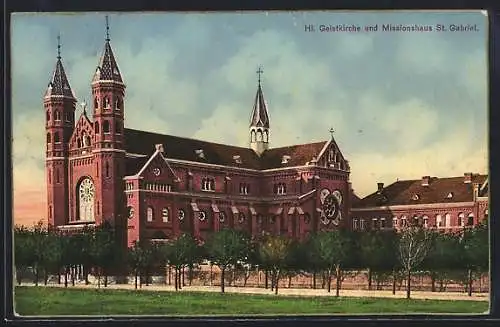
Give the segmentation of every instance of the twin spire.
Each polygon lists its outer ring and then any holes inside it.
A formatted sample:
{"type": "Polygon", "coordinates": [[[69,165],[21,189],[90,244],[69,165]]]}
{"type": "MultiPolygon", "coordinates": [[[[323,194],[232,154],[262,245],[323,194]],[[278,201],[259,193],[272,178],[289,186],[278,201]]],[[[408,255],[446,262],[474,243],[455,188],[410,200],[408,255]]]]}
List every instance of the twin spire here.
{"type": "MultiPolygon", "coordinates": [[[[105,47],[92,81],[92,82],[107,81],[115,81],[113,82],[124,83],[120,73],[112,50],[110,44],[108,15],[106,17],[106,30],[105,47]]],[[[59,34],[56,40],[58,40],[57,49],[57,60],[55,69],[52,77],[49,83],[44,97],[49,98],[54,96],[59,97],[65,97],[75,99],[74,93],[71,88],[62,63],[61,54],[61,39],[59,34]]]]}

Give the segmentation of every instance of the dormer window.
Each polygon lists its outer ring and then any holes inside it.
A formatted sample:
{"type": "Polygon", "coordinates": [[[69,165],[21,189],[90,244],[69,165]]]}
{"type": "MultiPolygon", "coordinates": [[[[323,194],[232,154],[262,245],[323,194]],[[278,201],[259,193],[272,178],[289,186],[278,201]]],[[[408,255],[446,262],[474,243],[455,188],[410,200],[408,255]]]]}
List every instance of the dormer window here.
{"type": "Polygon", "coordinates": [[[240,155],[235,155],[234,154],[233,159],[235,162],[235,163],[240,164],[242,164],[242,160],[240,155]]]}
{"type": "Polygon", "coordinates": [[[449,192],[446,197],[448,199],[452,199],[453,197],[453,192],[449,192]]]}
{"type": "Polygon", "coordinates": [[[291,158],[289,155],[284,155],[283,154],[281,163],[284,164],[288,163],[291,158]]]}
{"type": "Polygon", "coordinates": [[[201,190],[206,191],[215,191],[215,180],[212,178],[203,178],[202,181],[201,186],[201,190]]]}
{"type": "Polygon", "coordinates": [[[195,152],[198,157],[198,158],[203,159],[205,159],[206,158],[203,150],[201,149],[197,149],[199,150],[195,150],[195,152]]]}

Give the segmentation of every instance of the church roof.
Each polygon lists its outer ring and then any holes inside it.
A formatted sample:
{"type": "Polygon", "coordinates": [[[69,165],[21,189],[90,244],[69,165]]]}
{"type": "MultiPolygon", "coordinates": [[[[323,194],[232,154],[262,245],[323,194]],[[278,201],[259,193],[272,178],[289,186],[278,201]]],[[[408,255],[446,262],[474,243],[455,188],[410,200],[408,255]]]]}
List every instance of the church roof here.
{"type": "Polygon", "coordinates": [[[45,95],[45,97],[58,96],[64,96],[70,98],[75,98],[74,94],[71,88],[63,66],[60,55],[58,57],[55,69],[52,77],[48,85],[45,95]]]}
{"type": "MultiPolygon", "coordinates": [[[[280,168],[304,165],[317,157],[327,142],[320,142],[276,148],[266,150],[261,157],[257,156],[253,150],[248,148],[209,142],[205,141],[174,136],[141,131],[132,129],[125,129],[125,145],[127,153],[147,155],[149,157],[154,151],[156,144],[163,144],[165,149],[165,156],[169,159],[185,160],[186,161],[204,163],[257,170],[280,168]],[[286,164],[282,164],[284,155],[289,157],[286,164]]],[[[142,158],[135,159],[130,158],[128,163],[127,174],[136,174],[145,162],[142,158]]]]}
{"type": "Polygon", "coordinates": [[[250,125],[251,126],[270,128],[267,106],[263,94],[262,88],[259,82],[257,93],[256,93],[255,99],[251,118],[250,125]]]}
{"type": "Polygon", "coordinates": [[[122,77],[115,59],[110,43],[109,39],[106,39],[104,50],[93,78],[93,82],[102,81],[113,81],[123,83],[122,77]]]}
{"type": "Polygon", "coordinates": [[[416,180],[404,180],[393,183],[383,188],[379,191],[375,192],[356,202],[353,206],[355,208],[362,208],[383,206],[424,204],[447,203],[468,202],[473,201],[473,184],[477,183],[481,186],[486,185],[480,192],[479,196],[487,196],[483,189],[486,188],[487,175],[477,174],[469,175],[471,182],[465,182],[468,174],[463,175],[465,176],[440,178],[434,177],[423,178],[416,180]],[[423,179],[427,179],[428,183],[423,183],[423,179]]]}

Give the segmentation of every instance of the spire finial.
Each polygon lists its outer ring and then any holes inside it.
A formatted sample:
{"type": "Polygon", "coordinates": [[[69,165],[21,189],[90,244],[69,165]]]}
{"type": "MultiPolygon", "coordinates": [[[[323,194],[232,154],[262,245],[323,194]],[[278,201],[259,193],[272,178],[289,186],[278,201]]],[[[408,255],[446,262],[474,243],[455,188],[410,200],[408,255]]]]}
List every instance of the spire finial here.
{"type": "Polygon", "coordinates": [[[84,101],[80,104],[83,110],[83,112],[86,116],[86,107],[87,105],[85,100],[82,100],[84,101]]]}
{"type": "Polygon", "coordinates": [[[329,133],[330,131],[331,137],[333,139],[334,132],[335,132],[333,128],[334,127],[330,128],[329,133]]]}
{"type": "Polygon", "coordinates": [[[109,32],[109,19],[108,15],[105,16],[106,24],[106,41],[108,42],[110,41],[109,32]]]}
{"type": "Polygon", "coordinates": [[[262,66],[259,66],[257,71],[256,72],[258,75],[258,83],[260,87],[261,84],[261,74],[263,73],[262,66]]]}
{"type": "Polygon", "coordinates": [[[61,59],[61,39],[60,32],[57,37],[58,44],[57,46],[57,50],[58,56],[57,54],[57,59],[61,59]]]}

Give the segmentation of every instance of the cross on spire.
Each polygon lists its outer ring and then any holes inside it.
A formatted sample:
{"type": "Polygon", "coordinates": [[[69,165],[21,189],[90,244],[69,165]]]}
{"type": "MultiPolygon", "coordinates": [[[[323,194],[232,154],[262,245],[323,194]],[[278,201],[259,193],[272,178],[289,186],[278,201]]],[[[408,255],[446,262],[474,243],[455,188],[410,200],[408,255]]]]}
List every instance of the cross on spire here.
{"type": "Polygon", "coordinates": [[[258,83],[260,86],[261,82],[261,76],[263,72],[263,71],[261,66],[259,66],[257,71],[256,72],[258,75],[258,83]]]}
{"type": "Polygon", "coordinates": [[[108,15],[105,16],[106,24],[106,41],[110,42],[108,41],[110,41],[109,32],[109,19],[108,15]]]}
{"type": "Polygon", "coordinates": [[[330,133],[333,140],[333,135],[335,131],[334,131],[333,127],[332,128],[331,127],[329,131],[330,133]]]}
{"type": "Polygon", "coordinates": [[[57,54],[57,59],[61,59],[61,41],[60,32],[57,37],[58,44],[57,46],[57,50],[58,56],[57,54]]]}

